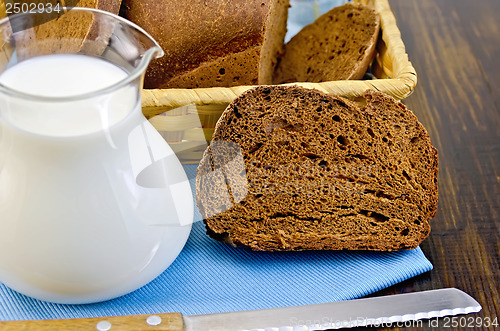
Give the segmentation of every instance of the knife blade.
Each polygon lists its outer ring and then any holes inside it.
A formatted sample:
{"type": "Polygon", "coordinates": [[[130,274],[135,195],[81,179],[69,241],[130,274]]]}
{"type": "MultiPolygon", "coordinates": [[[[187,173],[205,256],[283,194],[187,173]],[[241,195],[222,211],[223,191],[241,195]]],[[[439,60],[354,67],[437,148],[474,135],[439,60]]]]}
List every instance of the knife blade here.
{"type": "Polygon", "coordinates": [[[179,313],[170,313],[73,319],[18,321],[0,322],[0,330],[92,330],[105,331],[125,330],[215,331],[248,331],[252,330],[267,331],[301,331],[334,329],[373,325],[385,325],[392,323],[479,312],[482,308],[479,303],[466,293],[456,288],[441,289],[328,303],[255,310],[199,315],[183,315],[179,313]]]}

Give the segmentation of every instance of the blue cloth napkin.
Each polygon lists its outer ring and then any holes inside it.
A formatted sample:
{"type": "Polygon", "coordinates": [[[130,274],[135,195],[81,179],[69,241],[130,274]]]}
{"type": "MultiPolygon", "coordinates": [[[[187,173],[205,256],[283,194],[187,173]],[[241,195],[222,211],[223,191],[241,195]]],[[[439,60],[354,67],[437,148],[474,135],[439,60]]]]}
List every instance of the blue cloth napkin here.
{"type": "MultiPolygon", "coordinates": [[[[0,320],[41,319],[89,317],[170,312],[180,312],[184,314],[200,314],[321,303],[359,298],[432,269],[431,265],[420,249],[397,252],[354,252],[332,251],[304,252],[255,252],[245,249],[235,248],[216,241],[206,236],[203,222],[196,222],[185,248],[169,268],[149,284],[129,294],[116,299],[94,304],[80,305],[68,305],[54,304],[33,299],[18,293],[0,284],[0,320]]],[[[195,166],[186,166],[186,173],[194,186],[195,166]]],[[[202,220],[199,212],[195,209],[195,220],[202,220]]]]}

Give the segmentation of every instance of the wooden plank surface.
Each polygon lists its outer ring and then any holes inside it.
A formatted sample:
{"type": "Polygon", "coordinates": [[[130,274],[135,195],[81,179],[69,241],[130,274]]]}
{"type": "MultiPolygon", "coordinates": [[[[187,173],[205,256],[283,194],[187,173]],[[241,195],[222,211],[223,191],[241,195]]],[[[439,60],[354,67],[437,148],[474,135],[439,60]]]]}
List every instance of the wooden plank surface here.
{"type": "MultiPolygon", "coordinates": [[[[439,202],[437,215],[431,222],[432,228],[431,235],[420,247],[435,267],[432,271],[375,294],[379,295],[451,287],[460,288],[476,298],[483,308],[481,313],[472,315],[477,319],[468,330],[494,330],[500,328],[486,325],[487,319],[496,319],[500,323],[499,277],[500,235],[499,227],[500,213],[500,68],[498,62],[500,55],[500,0],[391,0],[390,4],[396,17],[409,57],[418,74],[418,82],[414,93],[403,102],[414,112],[427,129],[439,153],[439,202]]],[[[426,321],[422,327],[403,328],[407,330],[437,330],[426,321]]],[[[439,319],[439,329],[446,329],[446,320],[439,319]]]]}

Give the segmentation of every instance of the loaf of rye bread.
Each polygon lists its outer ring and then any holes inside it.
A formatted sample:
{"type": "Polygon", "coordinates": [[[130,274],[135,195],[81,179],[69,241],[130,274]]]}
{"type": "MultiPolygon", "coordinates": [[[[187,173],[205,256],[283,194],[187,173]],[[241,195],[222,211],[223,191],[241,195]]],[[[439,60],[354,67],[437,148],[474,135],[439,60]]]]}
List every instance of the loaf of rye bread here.
{"type": "Polygon", "coordinates": [[[279,53],[282,49],[286,29],[289,0],[193,0],[187,1],[165,0],[124,0],[121,13],[125,17],[142,27],[156,39],[165,52],[165,57],[152,61],[146,74],[145,88],[184,88],[223,87],[245,85],[270,84],[279,53]]]}
{"type": "Polygon", "coordinates": [[[375,11],[364,5],[348,3],[342,6],[335,7],[298,32],[285,46],[285,51],[274,74],[273,83],[277,84],[293,82],[316,82],[357,79],[361,79],[375,56],[380,24],[380,19],[375,11]]]}
{"type": "Polygon", "coordinates": [[[361,106],[340,97],[330,96],[319,91],[295,86],[261,86],[244,93],[230,104],[219,119],[212,141],[199,165],[196,181],[196,201],[205,221],[208,234],[213,238],[233,244],[247,246],[254,250],[372,250],[391,251],[416,248],[428,235],[430,230],[429,220],[436,214],[438,194],[437,187],[438,161],[437,150],[432,146],[428,133],[413,113],[401,103],[380,92],[365,91],[365,105],[361,106]],[[229,142],[241,148],[240,162],[233,149],[228,151],[224,144],[229,142]]]}

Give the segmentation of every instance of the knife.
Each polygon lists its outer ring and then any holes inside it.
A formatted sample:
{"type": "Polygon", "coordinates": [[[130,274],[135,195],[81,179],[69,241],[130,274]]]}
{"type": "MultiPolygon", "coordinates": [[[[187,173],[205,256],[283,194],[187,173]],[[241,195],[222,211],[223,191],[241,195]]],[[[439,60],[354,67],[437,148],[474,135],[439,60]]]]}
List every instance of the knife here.
{"type": "Polygon", "coordinates": [[[4,331],[17,330],[96,330],[100,331],[135,330],[205,331],[248,331],[252,330],[267,331],[302,331],[336,329],[370,325],[383,326],[393,323],[478,312],[482,309],[478,302],[462,291],[455,288],[441,289],[344,301],[337,302],[277,308],[199,315],[183,315],[179,313],[169,313],[72,319],[18,321],[0,322],[0,330],[4,331]]]}

